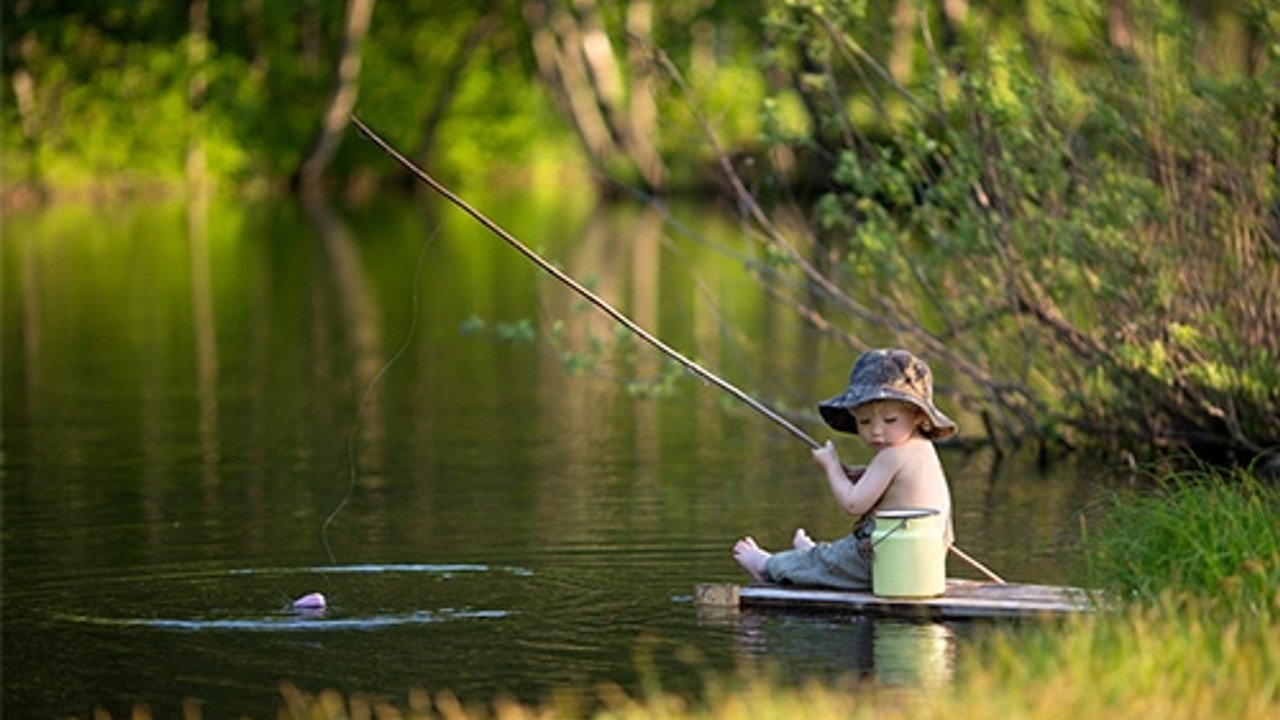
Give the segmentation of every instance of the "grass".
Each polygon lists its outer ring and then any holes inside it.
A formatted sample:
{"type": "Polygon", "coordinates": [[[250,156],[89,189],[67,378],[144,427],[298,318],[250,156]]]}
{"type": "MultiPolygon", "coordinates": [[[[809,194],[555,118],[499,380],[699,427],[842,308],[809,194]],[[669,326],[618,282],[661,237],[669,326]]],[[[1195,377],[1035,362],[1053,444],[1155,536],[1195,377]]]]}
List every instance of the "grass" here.
{"type": "Polygon", "coordinates": [[[1116,496],[1106,505],[1101,519],[1088,533],[1082,547],[1083,585],[1101,587],[1138,602],[1155,603],[1171,592],[1205,601],[1225,613],[1276,618],[1276,588],[1280,587],[1280,487],[1257,479],[1246,469],[1229,470],[1203,467],[1191,470],[1158,477],[1154,491],[1134,491],[1116,496]]]}
{"type": "Polygon", "coordinates": [[[1098,718],[1143,717],[1176,718],[1273,718],[1280,714],[1280,628],[1274,612],[1263,618],[1225,619],[1219,609],[1204,600],[1168,593],[1155,603],[1136,603],[1113,615],[1096,615],[1072,621],[1059,628],[993,640],[984,646],[942,705],[947,714],[958,713],[967,718],[1098,718]]]}
{"type": "MultiPolygon", "coordinates": [[[[1153,492],[1116,495],[1082,546],[1084,575],[1123,599],[1118,609],[1050,624],[993,631],[964,656],[953,684],[934,692],[864,685],[851,693],[849,683],[788,685],[750,673],[709,680],[704,702],[658,693],[637,699],[614,687],[601,690],[599,710],[585,711],[569,698],[536,707],[500,701],[487,708],[465,707],[451,694],[413,691],[402,701],[325,691],[314,695],[288,684],[282,686],[281,719],[316,720],[333,718],[526,720],[536,718],[767,720],[773,718],[906,720],[912,718],[1078,720],[1082,718],[1223,718],[1280,718],[1280,487],[1259,482],[1244,471],[1201,470],[1162,477],[1153,492]]],[[[187,718],[199,717],[198,706],[188,705],[187,718]]],[[[145,707],[134,709],[134,718],[150,717],[145,707]]]]}

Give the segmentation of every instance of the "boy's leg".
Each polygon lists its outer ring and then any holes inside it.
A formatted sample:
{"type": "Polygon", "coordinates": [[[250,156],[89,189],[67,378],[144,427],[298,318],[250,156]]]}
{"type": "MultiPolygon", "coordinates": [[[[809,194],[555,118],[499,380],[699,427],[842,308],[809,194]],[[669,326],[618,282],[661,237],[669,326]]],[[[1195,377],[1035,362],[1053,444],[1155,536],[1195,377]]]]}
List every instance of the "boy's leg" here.
{"type": "Polygon", "coordinates": [[[767,576],[777,583],[851,590],[869,590],[872,586],[870,560],[862,556],[858,550],[859,539],[852,534],[834,542],[818,544],[808,550],[797,550],[785,551],[774,554],[767,559],[765,569],[767,576]]]}

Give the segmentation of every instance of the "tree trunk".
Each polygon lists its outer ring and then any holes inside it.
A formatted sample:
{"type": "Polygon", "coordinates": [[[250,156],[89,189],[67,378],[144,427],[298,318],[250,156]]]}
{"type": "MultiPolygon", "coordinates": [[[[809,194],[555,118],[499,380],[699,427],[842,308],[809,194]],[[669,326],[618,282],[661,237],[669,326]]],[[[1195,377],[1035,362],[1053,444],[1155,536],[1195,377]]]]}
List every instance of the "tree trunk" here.
{"type": "Polygon", "coordinates": [[[630,154],[646,184],[652,189],[660,189],[664,185],[666,171],[658,149],[658,112],[655,98],[654,75],[655,66],[648,51],[651,44],[653,16],[653,4],[651,0],[631,0],[627,8],[627,33],[631,40],[628,51],[628,64],[631,75],[631,84],[629,96],[629,131],[626,137],[630,154]]]}
{"type": "Polygon", "coordinates": [[[31,170],[27,178],[37,199],[42,199],[45,192],[41,176],[39,157],[40,121],[38,116],[35,78],[29,68],[29,58],[34,55],[37,42],[33,33],[29,33],[19,41],[19,65],[13,70],[10,80],[23,138],[23,145],[31,160],[31,170]]]}
{"type": "Polygon", "coordinates": [[[339,146],[357,100],[362,57],[362,45],[369,28],[375,0],[348,0],[346,24],[341,55],[339,59],[334,91],[322,121],[318,136],[309,153],[297,172],[296,184],[304,194],[318,194],[321,176],[332,160],[339,146]]]}
{"type": "Polygon", "coordinates": [[[583,42],[576,22],[568,12],[548,0],[529,0],[525,4],[526,17],[530,27],[533,48],[542,81],[551,89],[552,95],[561,110],[571,121],[588,156],[603,174],[606,165],[619,152],[588,76],[588,71],[580,50],[583,42]]]}
{"type": "Polygon", "coordinates": [[[209,0],[191,0],[189,7],[189,32],[187,44],[187,57],[190,75],[188,81],[188,103],[191,119],[187,126],[189,135],[187,140],[186,176],[189,191],[196,194],[204,194],[206,182],[206,161],[203,143],[203,106],[206,100],[207,84],[206,68],[209,55],[209,0]]]}
{"type": "Polygon", "coordinates": [[[267,53],[267,45],[263,12],[263,0],[242,0],[242,10],[245,20],[245,30],[251,71],[251,75],[255,80],[259,80],[266,75],[269,68],[269,59],[267,53]]]}
{"type": "Polygon", "coordinates": [[[950,48],[958,44],[967,23],[968,7],[968,0],[941,0],[941,10],[942,36],[944,47],[950,48]]]}
{"type": "Polygon", "coordinates": [[[916,19],[915,0],[896,0],[891,21],[892,29],[892,45],[886,65],[888,70],[895,80],[905,85],[910,81],[912,73],[916,19]]]}
{"type": "Polygon", "coordinates": [[[1134,39],[1132,19],[1132,14],[1127,0],[1108,0],[1107,7],[1107,26],[1108,38],[1112,49],[1125,55],[1132,56],[1134,49],[1134,39]]]}
{"type": "MultiPolygon", "coordinates": [[[[15,66],[9,79],[22,133],[23,146],[30,158],[30,169],[25,180],[31,187],[22,190],[21,194],[25,195],[27,190],[35,197],[29,198],[38,202],[45,199],[46,189],[43,184],[39,151],[41,127],[41,120],[37,96],[36,79],[32,71],[39,49],[39,42],[34,31],[28,31],[18,40],[15,66]]],[[[17,3],[14,9],[14,25],[23,20],[30,7],[27,3],[17,3]]]]}
{"type": "Polygon", "coordinates": [[[526,0],[524,6],[540,80],[547,86],[558,108],[571,122],[592,164],[603,177],[615,177],[619,161],[630,165],[651,188],[660,187],[666,175],[656,148],[657,114],[652,92],[653,72],[648,50],[652,21],[652,1],[636,0],[628,4],[625,20],[627,33],[634,39],[625,64],[621,63],[604,25],[597,0],[574,0],[572,11],[560,0],[526,0]]]}

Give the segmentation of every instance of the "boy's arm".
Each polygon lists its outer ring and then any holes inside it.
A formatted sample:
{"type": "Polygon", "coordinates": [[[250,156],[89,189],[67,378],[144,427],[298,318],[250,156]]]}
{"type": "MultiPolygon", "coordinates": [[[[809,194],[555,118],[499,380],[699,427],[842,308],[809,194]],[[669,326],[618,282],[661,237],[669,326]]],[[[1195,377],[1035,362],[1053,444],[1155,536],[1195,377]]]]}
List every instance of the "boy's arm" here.
{"type": "Polygon", "coordinates": [[[863,515],[871,509],[884,493],[898,468],[892,453],[880,451],[869,466],[850,468],[857,472],[857,476],[847,473],[832,442],[828,441],[823,447],[813,451],[815,460],[823,470],[832,493],[839,505],[852,515],[863,515]]]}

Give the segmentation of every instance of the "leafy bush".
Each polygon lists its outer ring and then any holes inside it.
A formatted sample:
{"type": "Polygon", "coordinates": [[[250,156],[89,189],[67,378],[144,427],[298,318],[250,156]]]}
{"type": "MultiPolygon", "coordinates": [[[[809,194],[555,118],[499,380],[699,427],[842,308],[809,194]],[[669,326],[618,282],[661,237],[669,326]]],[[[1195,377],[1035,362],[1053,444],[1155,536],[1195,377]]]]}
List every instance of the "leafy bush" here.
{"type": "MultiPolygon", "coordinates": [[[[1030,41],[965,45],[922,53],[913,78],[895,78],[867,49],[879,42],[862,28],[865,8],[833,0],[790,3],[774,17],[776,41],[792,45],[776,71],[823,78],[818,84],[795,83],[812,115],[808,135],[798,142],[769,138],[814,159],[828,178],[813,208],[809,248],[766,228],[770,254],[784,249],[821,304],[793,292],[808,317],[852,316],[849,325],[878,327],[875,340],[913,346],[959,376],[944,388],[958,407],[972,407],[985,418],[993,440],[1028,438],[1111,442],[1139,455],[1155,448],[1186,448],[1244,460],[1280,442],[1280,239],[1273,214],[1280,199],[1273,159],[1280,96],[1275,13],[1253,3],[1243,17],[1269,59],[1241,72],[1195,61],[1204,51],[1186,7],[1164,0],[1133,3],[1136,18],[1151,21],[1148,37],[1130,52],[1109,51],[1098,36],[1090,63],[1047,62],[1030,41]],[[878,126],[859,123],[844,97],[897,98],[899,111],[884,110],[878,126]]],[[[1083,2],[1056,19],[1064,27],[1102,27],[1103,3],[1083,2]]],[[[871,342],[850,332],[851,345],[871,342]]]]}

